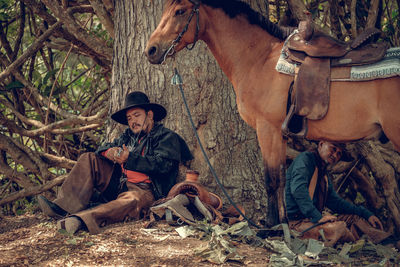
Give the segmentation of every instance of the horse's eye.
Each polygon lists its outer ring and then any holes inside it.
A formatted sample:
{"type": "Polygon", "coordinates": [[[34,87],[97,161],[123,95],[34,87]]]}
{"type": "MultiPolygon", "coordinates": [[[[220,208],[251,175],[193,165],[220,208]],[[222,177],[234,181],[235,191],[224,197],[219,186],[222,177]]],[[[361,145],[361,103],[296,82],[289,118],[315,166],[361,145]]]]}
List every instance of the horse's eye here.
{"type": "Polygon", "coordinates": [[[184,9],[180,9],[176,11],[175,16],[179,16],[184,14],[186,10],[184,9]]]}

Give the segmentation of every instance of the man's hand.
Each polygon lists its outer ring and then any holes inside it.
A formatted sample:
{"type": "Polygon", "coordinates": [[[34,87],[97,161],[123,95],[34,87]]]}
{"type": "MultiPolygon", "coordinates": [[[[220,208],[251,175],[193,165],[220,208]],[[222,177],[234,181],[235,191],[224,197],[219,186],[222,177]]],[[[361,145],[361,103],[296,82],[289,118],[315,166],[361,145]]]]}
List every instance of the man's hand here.
{"type": "Polygon", "coordinates": [[[383,230],[383,226],[381,222],[377,217],[373,215],[374,216],[370,216],[368,219],[368,222],[375,228],[382,230],[383,230]]]}
{"type": "Polygon", "coordinates": [[[328,214],[330,215],[325,215],[317,222],[321,223],[332,222],[337,221],[337,217],[333,215],[328,214]]]}
{"type": "Polygon", "coordinates": [[[117,147],[113,147],[109,149],[106,155],[107,158],[112,161],[116,163],[121,164],[125,163],[129,155],[129,149],[124,145],[123,144],[123,148],[117,147]]]}
{"type": "Polygon", "coordinates": [[[126,145],[124,144],[122,149],[120,148],[118,148],[118,150],[116,154],[114,156],[114,161],[118,163],[118,164],[122,164],[126,162],[129,156],[129,151],[128,147],[124,146],[126,145]]]}
{"type": "Polygon", "coordinates": [[[108,150],[105,156],[110,160],[114,162],[115,162],[115,157],[118,153],[121,148],[119,147],[113,147],[109,149],[108,150]]]}

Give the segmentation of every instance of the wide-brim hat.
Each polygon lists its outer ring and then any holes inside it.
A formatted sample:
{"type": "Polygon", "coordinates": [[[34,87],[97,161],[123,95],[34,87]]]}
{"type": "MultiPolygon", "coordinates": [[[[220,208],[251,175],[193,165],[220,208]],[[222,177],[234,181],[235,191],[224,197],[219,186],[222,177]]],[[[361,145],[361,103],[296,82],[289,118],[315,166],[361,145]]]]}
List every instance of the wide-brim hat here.
{"type": "Polygon", "coordinates": [[[148,98],[147,95],[140,91],[136,91],[128,94],[125,99],[124,107],[118,111],[111,115],[111,118],[117,122],[126,125],[128,125],[126,114],[126,111],[130,109],[135,107],[142,108],[146,110],[152,110],[154,114],[153,121],[159,121],[166,117],[167,112],[165,108],[161,105],[156,103],[151,103],[148,98]]]}

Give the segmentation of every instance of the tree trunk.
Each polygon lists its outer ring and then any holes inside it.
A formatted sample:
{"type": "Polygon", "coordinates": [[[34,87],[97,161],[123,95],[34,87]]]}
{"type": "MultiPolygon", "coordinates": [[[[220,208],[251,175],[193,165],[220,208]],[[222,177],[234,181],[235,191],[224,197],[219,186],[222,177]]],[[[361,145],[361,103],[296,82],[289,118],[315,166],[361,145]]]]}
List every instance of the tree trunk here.
{"type": "MultiPolygon", "coordinates": [[[[173,66],[176,66],[184,82],[184,92],[195,126],[204,148],[215,171],[229,195],[236,203],[244,206],[246,213],[250,218],[256,219],[265,217],[267,203],[263,178],[263,169],[261,155],[256,138],[255,131],[245,124],[239,116],[236,105],[234,92],[232,86],[222,72],[206,46],[203,42],[198,42],[192,51],[181,51],[174,60],[170,59],[162,66],[151,65],[145,57],[143,52],[148,38],[158,23],[163,9],[161,1],[132,1],[122,0],[115,2],[115,37],[113,67],[111,113],[120,108],[127,92],[137,90],[144,91],[151,100],[164,105],[168,112],[167,117],[164,121],[165,126],[179,133],[187,142],[195,158],[189,167],[200,172],[200,181],[211,191],[221,196],[226,206],[230,204],[226,197],[218,186],[206,163],[189,121],[188,116],[179,88],[175,85],[171,85],[170,81],[173,76],[173,66]]],[[[115,123],[110,122],[108,130],[115,136],[120,130],[115,128],[115,123]]],[[[265,2],[260,0],[258,6],[265,6],[265,2]]],[[[182,173],[179,179],[183,179],[182,173]]]]}

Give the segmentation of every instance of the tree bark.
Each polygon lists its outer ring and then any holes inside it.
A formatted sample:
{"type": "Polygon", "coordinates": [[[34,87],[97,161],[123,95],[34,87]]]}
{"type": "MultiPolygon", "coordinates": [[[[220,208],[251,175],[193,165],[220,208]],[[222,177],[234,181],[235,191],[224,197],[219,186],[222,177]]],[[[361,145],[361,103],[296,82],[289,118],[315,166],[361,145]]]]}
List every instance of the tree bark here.
{"type": "Polygon", "coordinates": [[[372,0],[370,3],[370,7],[368,11],[368,16],[367,21],[366,28],[375,27],[377,21],[377,17],[379,12],[379,2],[382,0],[372,0]]]}
{"type": "Polygon", "coordinates": [[[288,0],[289,7],[291,10],[293,15],[295,15],[298,21],[305,20],[307,19],[306,13],[307,9],[303,1],[299,0],[288,0]]]}

